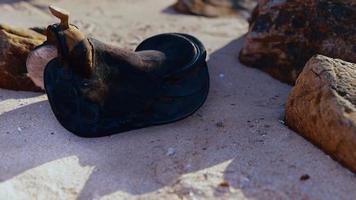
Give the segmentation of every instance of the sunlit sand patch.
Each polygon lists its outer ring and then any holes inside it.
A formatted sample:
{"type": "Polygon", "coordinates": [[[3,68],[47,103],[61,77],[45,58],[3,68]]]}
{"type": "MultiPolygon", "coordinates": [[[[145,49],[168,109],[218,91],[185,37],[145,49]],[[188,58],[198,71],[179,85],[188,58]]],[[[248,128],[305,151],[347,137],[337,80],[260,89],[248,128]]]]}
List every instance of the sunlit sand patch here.
{"type": "Polygon", "coordinates": [[[19,108],[24,107],[28,105],[44,101],[48,100],[46,95],[42,95],[40,96],[35,97],[20,99],[8,99],[1,101],[0,102],[0,115],[7,112],[18,109],[19,108]]]}
{"type": "Polygon", "coordinates": [[[105,196],[100,199],[102,200],[127,199],[168,199],[172,200],[191,199],[210,199],[214,198],[223,199],[232,199],[241,200],[248,199],[241,190],[229,186],[227,182],[224,181],[224,172],[233,160],[229,160],[211,167],[182,175],[179,179],[170,185],[165,186],[158,190],[142,195],[136,195],[132,194],[122,191],[118,191],[114,193],[105,196]]]}
{"type": "Polygon", "coordinates": [[[34,199],[58,199],[73,200],[77,198],[93,171],[95,167],[87,166],[81,166],[78,157],[74,156],[69,156],[57,160],[51,161],[40,166],[35,167],[24,172],[10,179],[0,183],[0,195],[1,199],[21,200],[34,199]]]}

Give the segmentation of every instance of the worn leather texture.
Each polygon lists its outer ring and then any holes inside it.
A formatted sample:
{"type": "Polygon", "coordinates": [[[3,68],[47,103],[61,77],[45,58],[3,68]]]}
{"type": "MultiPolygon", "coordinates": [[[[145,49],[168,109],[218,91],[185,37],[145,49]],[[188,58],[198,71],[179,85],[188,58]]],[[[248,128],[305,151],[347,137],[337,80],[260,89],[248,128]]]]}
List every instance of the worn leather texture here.
{"type": "MultiPolygon", "coordinates": [[[[134,52],[125,51],[116,47],[111,46],[94,39],[89,39],[94,51],[93,59],[94,73],[90,78],[83,77],[76,70],[81,66],[64,66],[60,58],[53,59],[46,67],[44,75],[44,82],[49,101],[55,116],[66,129],[75,134],[82,137],[99,137],[150,126],[173,122],[184,118],[194,113],[205,102],[209,89],[209,76],[206,61],[206,50],[200,41],[190,35],[170,33],[154,36],[142,42],[134,52]]],[[[84,48],[80,42],[70,55],[80,55],[84,48]]]]}

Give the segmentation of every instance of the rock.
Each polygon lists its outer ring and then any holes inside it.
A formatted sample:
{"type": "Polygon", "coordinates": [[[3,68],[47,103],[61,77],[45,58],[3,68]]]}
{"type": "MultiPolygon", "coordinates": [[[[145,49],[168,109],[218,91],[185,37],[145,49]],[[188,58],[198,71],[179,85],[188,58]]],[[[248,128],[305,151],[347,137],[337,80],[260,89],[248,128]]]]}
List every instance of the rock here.
{"type": "Polygon", "coordinates": [[[318,55],[309,60],[304,68],[297,81],[288,98],[286,106],[286,121],[287,125],[309,140],[346,166],[356,174],[356,64],[351,63],[318,55]]]}
{"type": "Polygon", "coordinates": [[[335,0],[304,0],[286,1],[260,0],[258,5],[253,12],[250,22],[250,26],[245,43],[240,53],[240,61],[246,65],[260,69],[268,73],[281,81],[293,84],[302,70],[306,62],[314,55],[319,54],[351,62],[356,63],[356,0],[350,0],[343,1],[335,0]]]}
{"type": "Polygon", "coordinates": [[[174,6],[176,10],[180,12],[209,17],[213,17],[226,16],[240,14],[247,14],[253,9],[256,4],[256,0],[179,0],[174,6]]]}
{"type": "Polygon", "coordinates": [[[35,31],[27,29],[17,28],[12,27],[4,25],[0,25],[0,88],[10,89],[14,90],[35,91],[41,91],[41,89],[35,85],[27,75],[26,64],[26,60],[29,53],[33,48],[41,44],[46,40],[45,36],[35,31]]]}

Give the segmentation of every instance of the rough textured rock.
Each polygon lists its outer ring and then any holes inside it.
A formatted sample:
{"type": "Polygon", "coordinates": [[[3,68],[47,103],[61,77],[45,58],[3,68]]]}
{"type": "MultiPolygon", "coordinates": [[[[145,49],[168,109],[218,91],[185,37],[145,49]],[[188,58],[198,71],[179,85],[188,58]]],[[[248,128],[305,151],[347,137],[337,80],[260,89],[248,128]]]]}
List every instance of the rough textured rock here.
{"type": "Polygon", "coordinates": [[[310,59],[297,80],[295,86],[289,96],[286,107],[286,121],[289,126],[308,139],[346,166],[356,174],[356,78],[356,64],[354,64],[337,59],[333,59],[323,56],[318,55],[310,59]]]}
{"type": "Polygon", "coordinates": [[[256,1],[252,0],[178,0],[174,7],[175,7],[177,11],[184,13],[199,15],[210,17],[215,17],[232,15],[241,14],[246,14],[250,12],[254,7],[256,5],[256,1]]]}
{"type": "Polygon", "coordinates": [[[258,68],[270,74],[281,81],[293,84],[307,61],[314,55],[319,54],[356,63],[356,0],[348,0],[344,1],[336,0],[304,0],[286,1],[260,0],[251,17],[249,31],[246,37],[246,41],[240,53],[240,61],[246,65],[258,68]]]}
{"type": "Polygon", "coordinates": [[[40,91],[41,89],[35,85],[27,75],[26,64],[26,60],[29,53],[33,48],[42,43],[46,39],[44,35],[38,33],[32,30],[26,29],[16,28],[4,25],[0,25],[0,88],[10,89],[14,90],[35,91],[40,91]]]}

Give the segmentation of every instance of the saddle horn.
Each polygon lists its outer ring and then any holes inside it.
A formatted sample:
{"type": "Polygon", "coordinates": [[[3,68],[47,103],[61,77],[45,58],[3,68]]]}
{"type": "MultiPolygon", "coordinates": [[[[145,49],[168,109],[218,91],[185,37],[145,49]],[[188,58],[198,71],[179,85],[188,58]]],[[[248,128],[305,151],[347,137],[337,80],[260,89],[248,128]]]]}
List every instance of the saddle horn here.
{"type": "Polygon", "coordinates": [[[69,28],[69,12],[65,11],[65,10],[51,5],[50,7],[49,5],[49,9],[50,11],[53,15],[61,20],[60,26],[61,26],[63,30],[64,30],[69,28]]]}

